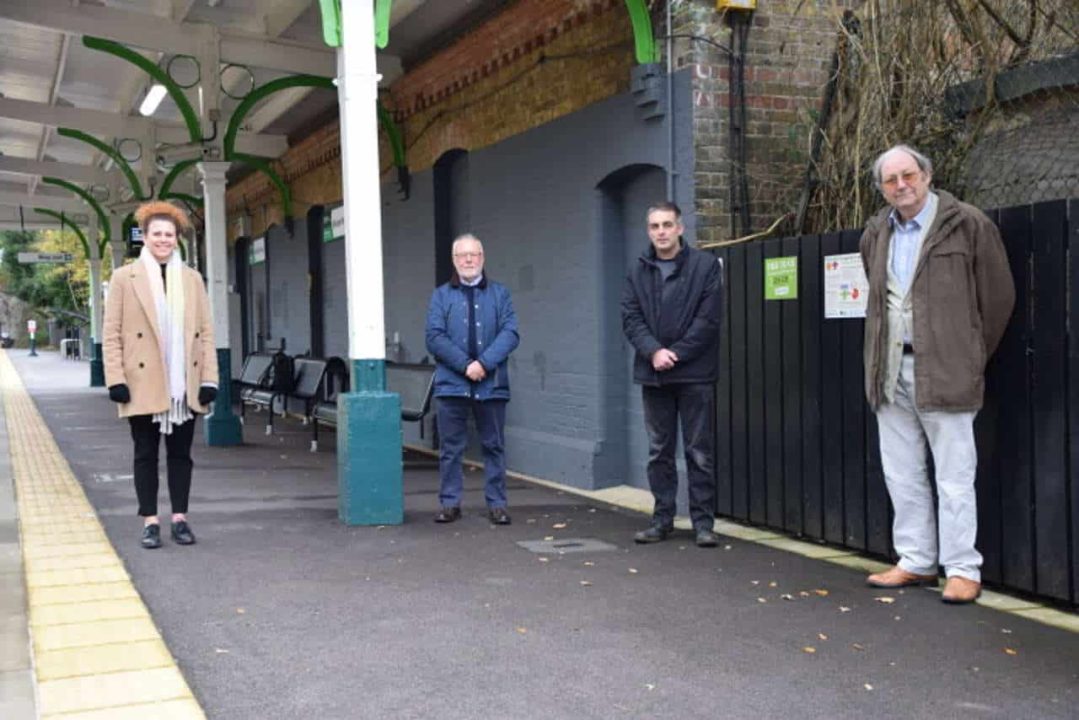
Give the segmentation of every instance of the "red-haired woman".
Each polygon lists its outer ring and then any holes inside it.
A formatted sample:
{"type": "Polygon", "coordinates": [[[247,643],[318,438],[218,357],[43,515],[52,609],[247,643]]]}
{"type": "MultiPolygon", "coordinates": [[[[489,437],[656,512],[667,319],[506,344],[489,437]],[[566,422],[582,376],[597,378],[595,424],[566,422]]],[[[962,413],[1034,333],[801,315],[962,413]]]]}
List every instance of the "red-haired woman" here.
{"type": "Polygon", "coordinates": [[[162,546],[157,508],[159,445],[164,434],[167,453],[167,477],[172,510],[171,537],[182,546],[196,543],[186,517],[193,465],[190,454],[196,415],[206,413],[217,392],[218,369],[207,293],[200,273],[184,265],[176,246],[180,235],[192,227],[186,213],[169,203],[157,201],[141,205],[134,215],[145,240],[138,260],[113,271],[104,315],[103,342],[106,381],[110,399],[119,404],[119,415],[128,419],[134,444],[134,477],[139,513],[144,519],[141,547],[152,549],[162,546]]]}

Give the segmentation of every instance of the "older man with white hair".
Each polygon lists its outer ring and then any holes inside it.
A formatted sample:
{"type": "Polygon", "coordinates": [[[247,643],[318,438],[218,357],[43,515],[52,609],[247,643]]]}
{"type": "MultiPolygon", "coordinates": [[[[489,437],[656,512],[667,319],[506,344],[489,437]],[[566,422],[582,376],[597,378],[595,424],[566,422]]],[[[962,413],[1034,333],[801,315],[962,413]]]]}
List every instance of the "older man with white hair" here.
{"type": "Polygon", "coordinates": [[[510,392],[508,358],[519,342],[516,318],[509,290],[504,286],[489,279],[484,272],[484,249],[479,239],[469,233],[458,237],[452,245],[453,275],[449,281],[435,289],[430,300],[426,326],[426,346],[437,361],[434,394],[437,400],[437,416],[440,444],[440,509],[434,518],[437,523],[450,523],[460,519],[463,488],[462,460],[468,440],[468,416],[473,416],[480,437],[485,469],[485,496],[490,522],[496,525],[508,525],[511,521],[507,508],[503,429],[510,392]]]}
{"type": "Polygon", "coordinates": [[[931,160],[907,145],[898,145],[879,155],[873,167],[874,181],[889,206],[868,221],[859,246],[869,285],[864,348],[866,395],[878,419],[881,457],[886,484],[894,509],[893,539],[899,559],[897,566],[866,578],[870,586],[886,588],[936,584],[940,565],[948,577],[941,599],[954,604],[974,602],[981,593],[981,556],[976,548],[977,510],[974,483],[978,463],[972,423],[983,402],[985,366],[1004,334],[1015,302],[1014,283],[1000,234],[987,215],[942,190],[931,190],[931,160]],[[926,443],[934,460],[938,505],[935,510],[927,471],[926,443]]]}

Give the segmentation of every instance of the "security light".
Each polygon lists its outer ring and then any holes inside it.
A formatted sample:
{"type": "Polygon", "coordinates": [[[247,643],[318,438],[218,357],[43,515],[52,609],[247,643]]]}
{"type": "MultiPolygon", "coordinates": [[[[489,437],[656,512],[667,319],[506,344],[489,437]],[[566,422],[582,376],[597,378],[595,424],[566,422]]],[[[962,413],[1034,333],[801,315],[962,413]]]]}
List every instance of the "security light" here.
{"type": "Polygon", "coordinates": [[[139,109],[140,114],[147,117],[154,114],[167,92],[165,86],[160,84],[154,84],[147,93],[139,109]]]}

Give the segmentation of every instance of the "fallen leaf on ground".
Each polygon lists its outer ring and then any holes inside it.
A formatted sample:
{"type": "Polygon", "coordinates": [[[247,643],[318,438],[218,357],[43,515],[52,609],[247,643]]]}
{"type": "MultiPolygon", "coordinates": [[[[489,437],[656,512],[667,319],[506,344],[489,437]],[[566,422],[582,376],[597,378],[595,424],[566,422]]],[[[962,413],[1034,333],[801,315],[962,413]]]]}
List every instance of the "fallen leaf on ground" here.
{"type": "Polygon", "coordinates": [[[818,638],[823,641],[827,641],[828,640],[828,636],[826,634],[822,633],[818,633],[818,638]]]}
{"type": "Polygon", "coordinates": [[[552,526],[553,529],[565,529],[567,526],[567,524],[563,522],[564,523],[557,523],[553,525],[552,526]]]}
{"type": "Polygon", "coordinates": [[[817,649],[811,646],[806,646],[802,648],[802,652],[809,654],[815,654],[817,649]]]}
{"type": "Polygon", "coordinates": [[[532,518],[528,518],[526,521],[526,524],[532,524],[536,523],[536,519],[532,518]]]}
{"type": "Polygon", "coordinates": [[[793,601],[794,599],[793,595],[789,594],[782,594],[781,597],[782,599],[790,601],[793,601]]]}
{"type": "Polygon", "coordinates": [[[656,686],[656,685],[651,683],[647,683],[646,685],[645,683],[645,688],[650,691],[654,690],[656,686]]]}
{"type": "Polygon", "coordinates": [[[871,691],[874,689],[872,685],[868,683],[866,683],[865,685],[864,683],[864,687],[867,691],[871,691]]]}
{"type": "Polygon", "coordinates": [[[638,574],[639,571],[635,568],[629,568],[628,571],[631,574],[638,574]]]}
{"type": "Polygon", "coordinates": [[[829,595],[829,591],[825,589],[814,589],[813,592],[819,596],[821,597],[825,597],[829,595]]]}
{"type": "Polygon", "coordinates": [[[762,597],[758,597],[757,599],[758,603],[765,604],[763,603],[767,603],[767,601],[766,599],[762,597]]]}
{"type": "Polygon", "coordinates": [[[759,581],[755,580],[751,580],[751,585],[755,585],[753,586],[759,585],[759,581]]]}
{"type": "Polygon", "coordinates": [[[590,586],[592,585],[591,581],[583,580],[579,583],[583,586],[590,586]]]}
{"type": "Polygon", "coordinates": [[[590,567],[595,565],[596,564],[592,561],[585,561],[584,560],[583,565],[588,566],[590,567]]]}
{"type": "Polygon", "coordinates": [[[851,611],[850,607],[843,606],[839,606],[839,611],[842,613],[846,613],[851,611]]]}
{"type": "Polygon", "coordinates": [[[730,545],[725,545],[724,548],[725,551],[728,551],[732,549],[732,546],[730,545]]]}
{"type": "Polygon", "coordinates": [[[219,654],[228,654],[229,650],[221,648],[215,648],[215,652],[219,654]]]}
{"type": "Polygon", "coordinates": [[[778,586],[778,583],[775,581],[771,581],[768,585],[769,587],[774,588],[778,586]]]}
{"type": "Polygon", "coordinates": [[[555,537],[553,536],[545,536],[544,539],[544,541],[551,541],[555,540],[555,537]]]}
{"type": "Polygon", "coordinates": [[[519,634],[527,634],[528,630],[524,627],[517,627],[516,630],[519,634]]]}
{"type": "Polygon", "coordinates": [[[1001,631],[1004,634],[1012,634],[1012,630],[1006,628],[1002,628],[1001,631]]]}
{"type": "Polygon", "coordinates": [[[237,608],[237,613],[240,614],[245,614],[246,612],[246,610],[245,609],[241,607],[242,608],[237,608]]]}
{"type": "Polygon", "coordinates": [[[1018,654],[1016,650],[1012,648],[1004,648],[1004,651],[1006,654],[1014,656],[1018,654]]]}
{"type": "Polygon", "coordinates": [[[895,598],[888,596],[880,596],[874,598],[877,602],[885,604],[892,604],[895,602],[895,598]]]}
{"type": "Polygon", "coordinates": [[[800,591],[799,594],[800,597],[809,597],[810,593],[806,591],[800,591]]]}
{"type": "Polygon", "coordinates": [[[544,563],[549,562],[549,558],[545,557],[540,557],[539,556],[538,561],[544,563]]]}
{"type": "Polygon", "coordinates": [[[863,651],[866,649],[865,648],[862,644],[858,643],[852,643],[851,646],[854,649],[859,651],[863,651]]]}

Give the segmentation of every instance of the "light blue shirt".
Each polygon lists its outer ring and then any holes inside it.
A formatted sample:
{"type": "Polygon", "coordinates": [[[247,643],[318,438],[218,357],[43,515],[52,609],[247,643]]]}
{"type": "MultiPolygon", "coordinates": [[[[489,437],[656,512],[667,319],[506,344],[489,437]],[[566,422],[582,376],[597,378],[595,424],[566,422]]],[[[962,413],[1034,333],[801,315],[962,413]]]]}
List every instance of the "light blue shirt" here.
{"type": "Polygon", "coordinates": [[[924,207],[914,218],[905,223],[893,208],[888,218],[893,232],[891,242],[890,270],[905,292],[909,291],[911,280],[916,267],[917,260],[925,233],[936,214],[938,196],[930,191],[924,207]]]}

